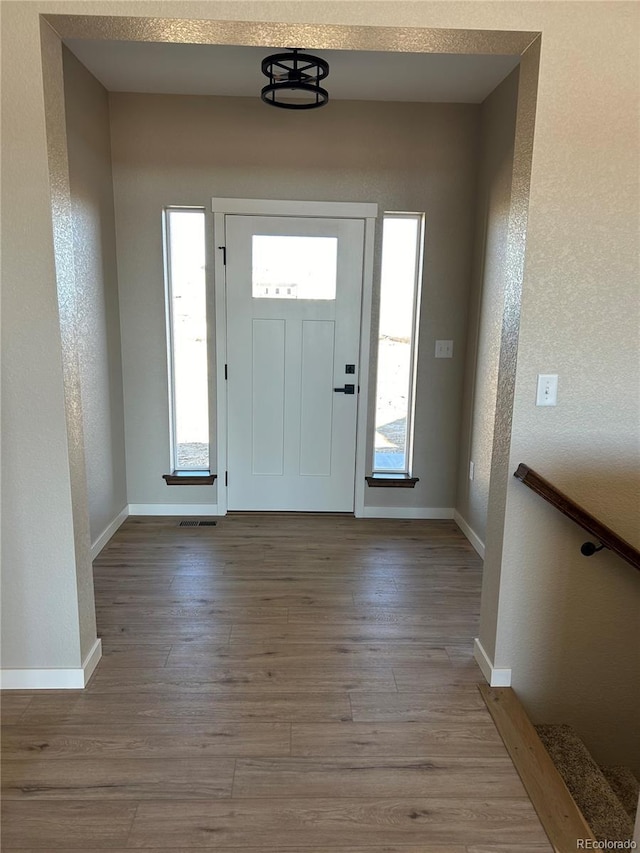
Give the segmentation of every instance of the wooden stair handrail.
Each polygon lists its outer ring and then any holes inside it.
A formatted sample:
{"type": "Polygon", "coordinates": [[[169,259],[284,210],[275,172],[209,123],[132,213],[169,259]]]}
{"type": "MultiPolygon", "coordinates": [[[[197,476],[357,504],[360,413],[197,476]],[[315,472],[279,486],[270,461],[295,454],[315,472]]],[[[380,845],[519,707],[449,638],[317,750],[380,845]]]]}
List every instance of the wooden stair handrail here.
{"type": "MultiPolygon", "coordinates": [[[[602,546],[612,551],[636,569],[640,571],[640,552],[606,525],[591,514],[527,465],[521,463],[515,472],[514,476],[562,513],[584,529],[600,542],[602,546]]],[[[585,548],[591,543],[585,543],[583,553],[588,557],[598,549],[593,547],[585,548]]]]}

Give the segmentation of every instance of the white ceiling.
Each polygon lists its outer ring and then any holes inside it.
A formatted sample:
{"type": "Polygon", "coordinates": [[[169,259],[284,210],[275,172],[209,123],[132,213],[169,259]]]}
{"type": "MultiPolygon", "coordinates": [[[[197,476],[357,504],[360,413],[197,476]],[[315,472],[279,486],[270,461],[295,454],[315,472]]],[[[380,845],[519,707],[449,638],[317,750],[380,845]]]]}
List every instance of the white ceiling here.
{"type": "MultiPolygon", "coordinates": [[[[66,40],[67,46],[108,90],[123,92],[236,96],[257,97],[268,79],[261,73],[261,61],[266,55],[287,49],[250,47],[77,40],[66,40]]],[[[324,84],[332,99],[424,102],[452,102],[481,103],[518,63],[518,56],[426,54],[324,50],[318,52],[330,64],[330,72],[324,84]]]]}

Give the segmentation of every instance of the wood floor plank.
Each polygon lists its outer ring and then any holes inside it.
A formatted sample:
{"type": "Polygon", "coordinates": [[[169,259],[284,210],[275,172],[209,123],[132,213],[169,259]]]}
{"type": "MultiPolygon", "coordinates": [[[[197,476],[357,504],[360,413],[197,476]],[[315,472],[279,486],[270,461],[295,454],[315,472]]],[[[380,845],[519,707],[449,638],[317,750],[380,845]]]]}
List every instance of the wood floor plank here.
{"type": "Polygon", "coordinates": [[[141,578],[134,576],[115,577],[102,579],[98,575],[94,581],[94,590],[97,600],[101,602],[103,595],[117,592],[118,594],[137,593],[143,596],[151,594],[162,595],[170,592],[173,575],[169,577],[141,578]]]}
{"type": "Polygon", "coordinates": [[[549,843],[544,844],[528,844],[524,845],[516,844],[512,844],[506,845],[502,844],[476,845],[467,846],[467,853],[553,853],[553,850],[549,843]]]}
{"type": "Polygon", "coordinates": [[[473,628],[467,620],[434,617],[432,623],[421,627],[419,633],[414,629],[401,626],[380,624],[376,625],[362,624],[356,621],[330,625],[316,625],[290,624],[286,626],[272,625],[233,625],[230,643],[263,641],[270,642],[276,641],[298,643],[356,643],[389,642],[409,644],[421,644],[428,640],[435,642],[443,642],[452,637],[465,638],[473,635],[473,628]]]}
{"type": "Polygon", "coordinates": [[[351,700],[354,722],[430,722],[457,721],[468,723],[488,721],[481,703],[473,699],[473,694],[477,692],[474,684],[463,687],[443,688],[435,692],[383,694],[352,693],[351,700]]]}
{"type": "Polygon", "coordinates": [[[125,845],[137,808],[137,803],[83,801],[75,802],[20,801],[2,800],[2,839],[3,849],[33,847],[41,850],[45,846],[53,850],[78,850],[95,848],[102,849],[125,845]]]}
{"type": "Polygon", "coordinates": [[[0,694],[0,717],[3,726],[17,724],[20,720],[33,698],[31,694],[4,690],[0,694]]]}
{"type": "Polygon", "coordinates": [[[445,650],[449,659],[452,664],[457,665],[461,664],[465,665],[471,662],[475,661],[473,643],[464,643],[459,645],[448,644],[445,646],[445,650]]]}
{"type": "Polygon", "coordinates": [[[444,575],[432,576],[425,575],[421,577],[402,578],[395,581],[398,593],[412,596],[416,595],[425,599],[435,592],[456,594],[462,590],[466,590],[480,584],[480,578],[475,578],[475,584],[470,584],[468,579],[460,576],[444,575]]]}
{"type": "Polygon", "coordinates": [[[438,723],[356,723],[352,722],[321,724],[293,724],[291,734],[291,755],[299,757],[380,757],[425,756],[436,754],[440,756],[497,757],[506,755],[502,742],[494,726],[486,723],[464,723],[444,721],[438,723]]]}
{"type": "Polygon", "coordinates": [[[101,638],[107,642],[112,639],[130,642],[138,641],[144,644],[161,643],[186,642],[193,641],[224,642],[229,640],[233,623],[217,624],[211,620],[203,619],[194,620],[186,618],[181,620],[168,618],[166,619],[158,618],[156,619],[147,619],[137,622],[128,622],[124,620],[117,620],[109,624],[99,624],[99,631],[101,638]]]}
{"type": "Polygon", "coordinates": [[[83,695],[81,691],[75,690],[65,690],[63,691],[35,691],[31,701],[21,718],[20,723],[27,726],[37,724],[40,716],[45,724],[63,722],[72,715],[77,705],[81,700],[83,695]]]}
{"type": "Polygon", "coordinates": [[[353,596],[351,592],[313,591],[313,593],[297,592],[293,589],[256,592],[252,583],[248,583],[231,591],[209,592],[188,586],[186,591],[157,593],[141,591],[120,593],[117,587],[101,593],[100,600],[103,604],[116,608],[126,605],[155,607],[160,606],[184,606],[192,603],[201,606],[253,607],[273,606],[287,608],[293,606],[320,607],[349,606],[353,605],[353,596]]]}
{"type": "Polygon", "coordinates": [[[309,664],[265,663],[251,667],[244,664],[229,663],[216,667],[174,666],[152,669],[103,670],[96,673],[88,689],[91,694],[119,694],[123,691],[136,693],[219,694],[233,695],[241,693],[291,693],[346,692],[363,690],[373,692],[396,692],[396,685],[391,667],[380,666],[372,660],[368,666],[362,664],[354,665],[341,660],[326,664],[315,664],[312,669],[309,664]]]}
{"type": "Polygon", "coordinates": [[[135,759],[115,759],[102,757],[98,760],[86,760],[62,759],[40,762],[4,759],[2,770],[2,796],[4,800],[104,800],[117,799],[142,800],[211,799],[230,796],[235,764],[235,759],[218,757],[214,760],[198,758],[182,759],[171,758],[135,759]]]}
{"type": "Polygon", "coordinates": [[[413,662],[394,665],[393,672],[399,692],[416,692],[420,690],[431,692],[443,686],[454,687],[472,684],[476,685],[483,676],[476,662],[472,662],[465,666],[454,666],[449,662],[441,664],[433,664],[422,662],[413,662]]]}
{"type": "Polygon", "coordinates": [[[154,668],[164,666],[167,662],[172,646],[159,644],[141,644],[122,642],[105,641],[102,646],[102,658],[100,662],[100,671],[109,668],[131,668],[150,667],[154,668]]]}
{"type": "Polygon", "coordinates": [[[216,725],[176,723],[172,725],[148,723],[127,724],[126,728],[116,724],[82,722],[76,725],[70,724],[50,726],[19,725],[2,728],[2,759],[45,760],[87,758],[91,759],[114,758],[190,758],[286,756],[290,753],[290,723],[229,723],[216,725]]]}
{"type": "Polygon", "coordinates": [[[94,575],[97,580],[113,581],[126,576],[127,571],[133,561],[136,567],[136,577],[142,580],[170,580],[179,575],[203,575],[224,578],[224,562],[219,563],[211,558],[205,558],[201,561],[191,561],[187,563],[173,559],[145,558],[136,555],[130,554],[128,564],[119,562],[103,563],[94,566],[94,575]]]}
{"type": "MultiPolygon", "coordinates": [[[[336,853],[467,853],[467,848],[461,844],[433,844],[388,844],[363,847],[347,846],[335,847],[336,853]]],[[[272,847],[266,848],[260,845],[221,848],[214,841],[207,847],[200,846],[199,849],[215,849],[216,853],[265,853],[327,853],[326,846],[320,847],[316,846],[272,847]]],[[[35,849],[15,848],[3,848],[4,853],[54,853],[59,853],[59,849],[48,847],[35,849]]],[[[151,853],[193,853],[193,847],[185,848],[165,847],[145,848],[151,853]]],[[[549,848],[527,846],[526,848],[517,845],[512,848],[513,853],[548,853],[549,848]]],[[[83,847],[81,853],[104,853],[105,848],[83,847]]],[[[131,848],[109,848],[109,853],[131,853],[131,848]]]]}
{"type": "Polygon", "coordinates": [[[471,624],[475,624],[476,616],[480,612],[476,601],[473,605],[473,610],[458,602],[449,600],[447,608],[434,605],[427,611],[419,609],[417,605],[411,608],[359,606],[354,605],[347,608],[315,608],[295,607],[289,608],[288,623],[293,624],[316,625],[353,625],[390,626],[414,629],[430,628],[433,624],[446,620],[455,624],[460,622],[462,617],[468,618],[471,624]]]}
{"type": "Polygon", "coordinates": [[[170,723],[186,723],[205,722],[211,724],[231,722],[322,722],[352,720],[349,694],[339,692],[315,694],[296,693],[290,694],[275,693],[266,695],[261,692],[237,694],[229,691],[204,696],[199,694],[184,696],[180,694],[134,693],[127,695],[96,694],[86,693],[78,697],[54,696],[36,696],[22,718],[22,722],[41,726],[75,723],[88,718],[95,724],[117,723],[124,726],[135,722],[170,723]]]}
{"type": "Polygon", "coordinates": [[[383,592],[365,592],[353,594],[354,606],[359,607],[386,608],[418,610],[424,614],[441,609],[454,609],[459,606],[467,610],[479,609],[480,584],[471,584],[467,581],[454,590],[450,583],[446,583],[446,588],[441,590],[440,585],[435,585],[431,590],[412,593],[396,589],[383,592]]]}
{"type": "Polygon", "coordinates": [[[224,606],[201,605],[194,603],[183,603],[173,605],[139,605],[101,606],[96,608],[97,621],[100,628],[114,624],[145,622],[160,620],[168,622],[175,620],[179,623],[183,620],[199,622],[203,620],[211,621],[214,625],[237,623],[285,623],[288,617],[288,608],[273,606],[224,606]]]}
{"type": "MultiPolygon", "coordinates": [[[[262,596],[275,596],[285,594],[303,595],[312,597],[324,594],[354,594],[366,589],[371,592],[393,592],[396,588],[393,579],[376,578],[372,581],[366,578],[341,577],[337,578],[324,578],[316,576],[312,578],[298,576],[294,570],[274,578],[252,580],[250,584],[252,594],[262,596]]],[[[170,590],[173,595],[178,594],[230,596],[247,590],[247,582],[241,579],[234,579],[199,576],[177,576],[172,579],[170,590]]]]}
{"type": "Polygon", "coordinates": [[[508,757],[466,758],[431,756],[423,758],[378,757],[372,758],[280,758],[238,759],[234,779],[233,798],[294,797],[326,798],[331,797],[349,798],[408,797],[464,797],[473,789],[482,791],[482,797],[526,797],[522,783],[508,757]]]}
{"type": "MultiPolygon", "coordinates": [[[[391,577],[395,580],[418,578],[454,578],[464,574],[469,576],[464,579],[468,589],[470,579],[481,584],[481,570],[466,565],[450,564],[443,565],[442,559],[425,559],[417,555],[409,557],[406,562],[393,564],[384,559],[374,562],[358,555],[358,551],[354,549],[350,554],[344,555],[338,559],[330,557],[315,557],[303,552],[285,559],[248,563],[226,562],[222,571],[224,578],[239,580],[253,580],[275,578],[295,572],[298,577],[321,578],[386,579],[391,577]]],[[[205,563],[198,565],[204,572],[205,563]]],[[[192,571],[191,567],[182,571],[192,571]]]]}
{"type": "Polygon", "coordinates": [[[129,847],[142,848],[164,845],[180,847],[252,845],[259,838],[264,847],[272,846],[276,848],[318,846],[329,849],[347,846],[397,844],[452,844],[470,842],[545,842],[544,834],[529,801],[523,798],[486,800],[479,798],[406,798],[353,800],[327,799],[243,800],[178,803],[140,803],[128,843],[129,847]]]}
{"type": "Polygon", "coordinates": [[[283,663],[312,667],[342,661],[358,667],[374,664],[390,666],[429,661],[440,664],[448,664],[449,657],[443,648],[422,643],[408,645],[392,643],[324,643],[314,646],[307,643],[269,641],[250,643],[234,642],[223,646],[189,643],[177,643],[173,645],[167,661],[168,666],[205,666],[225,662],[239,663],[248,666],[277,665],[283,663]]]}
{"type": "Polygon", "coordinates": [[[468,561],[476,565],[482,564],[478,556],[464,539],[457,539],[449,533],[440,537],[431,529],[427,534],[415,537],[405,531],[394,531],[384,524],[382,534],[362,529],[358,532],[344,528],[339,535],[321,537],[317,535],[305,542],[305,537],[293,534],[289,540],[283,535],[276,542],[263,537],[265,561],[281,559],[289,555],[302,556],[307,552],[311,557],[334,560],[347,559],[355,554],[360,559],[371,563],[382,561],[393,565],[405,562],[414,554],[423,557],[433,555],[468,561]],[[361,547],[364,542],[367,546],[366,551],[361,547]]]}

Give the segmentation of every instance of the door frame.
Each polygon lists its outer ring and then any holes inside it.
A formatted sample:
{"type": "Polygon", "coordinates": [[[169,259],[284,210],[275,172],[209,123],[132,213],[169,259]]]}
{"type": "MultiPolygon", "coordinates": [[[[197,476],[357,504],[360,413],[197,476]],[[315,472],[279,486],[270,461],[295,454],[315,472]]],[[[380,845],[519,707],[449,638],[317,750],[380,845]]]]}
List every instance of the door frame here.
{"type": "Polygon", "coordinates": [[[226,244],[225,227],[225,216],[231,214],[294,217],[364,219],[364,235],[361,309],[359,350],[360,366],[357,408],[355,481],[354,486],[354,515],[362,518],[364,513],[369,387],[369,364],[372,318],[375,226],[378,213],[378,203],[246,199],[213,197],[211,201],[214,223],[214,261],[213,265],[215,349],[216,410],[212,423],[215,433],[218,494],[217,499],[218,515],[226,515],[228,506],[226,480],[228,457],[228,412],[225,367],[227,363],[227,323],[225,251],[226,244]]]}

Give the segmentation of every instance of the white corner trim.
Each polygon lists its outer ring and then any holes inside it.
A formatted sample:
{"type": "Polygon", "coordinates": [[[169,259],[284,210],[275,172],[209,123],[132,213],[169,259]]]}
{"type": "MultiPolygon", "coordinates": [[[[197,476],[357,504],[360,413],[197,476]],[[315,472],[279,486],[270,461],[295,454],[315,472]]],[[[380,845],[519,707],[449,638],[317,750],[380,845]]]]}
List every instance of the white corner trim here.
{"type": "Polygon", "coordinates": [[[453,518],[456,523],[483,561],[485,556],[485,545],[480,538],[460,514],[455,509],[453,518]]]}
{"type": "Polygon", "coordinates": [[[217,504],[128,504],[129,516],[219,516],[219,512],[217,504]]]}
{"type": "Polygon", "coordinates": [[[404,507],[393,506],[385,507],[367,506],[365,505],[363,509],[363,518],[414,519],[450,520],[454,518],[454,508],[404,507]]]}
{"type": "Polygon", "coordinates": [[[43,669],[5,669],[0,671],[0,689],[15,690],[64,689],[84,689],[102,656],[101,641],[98,637],[93,645],[82,666],[77,668],[43,669]]]}
{"type": "Polygon", "coordinates": [[[365,222],[361,313],[360,354],[360,392],[357,396],[356,457],[354,498],[354,513],[357,518],[362,518],[365,504],[367,463],[368,409],[370,374],[368,367],[370,360],[370,331],[372,327],[374,270],[375,266],[375,233],[376,219],[368,217],[365,222]]]}
{"type": "Polygon", "coordinates": [[[97,638],[90,651],[83,662],[82,668],[84,675],[84,681],[83,688],[87,684],[102,656],[101,639],[97,638]]]}
{"type": "Polygon", "coordinates": [[[98,537],[95,542],[91,545],[91,561],[95,560],[108,542],[127,518],[129,514],[129,507],[125,506],[98,537]]]}
{"type": "Polygon", "coordinates": [[[474,657],[480,668],[488,684],[492,687],[511,687],[512,673],[511,668],[495,668],[491,660],[484,649],[478,637],[474,639],[474,657]]]}
{"type": "Polygon", "coordinates": [[[334,218],[377,218],[378,210],[378,203],[350,202],[340,202],[285,200],[257,199],[223,198],[214,197],[211,201],[213,213],[249,215],[267,215],[327,217],[334,218]]]}

